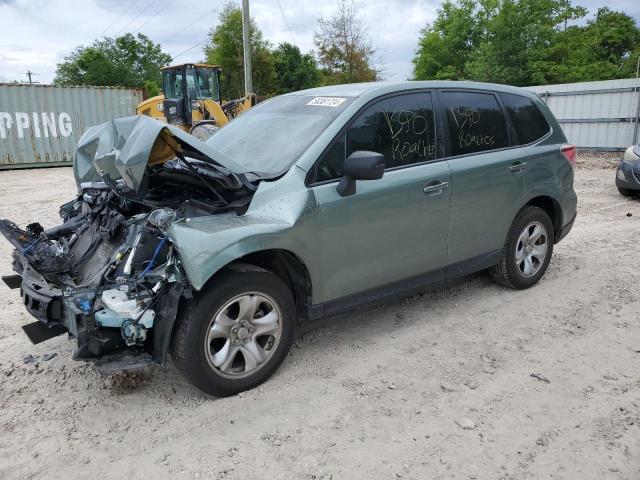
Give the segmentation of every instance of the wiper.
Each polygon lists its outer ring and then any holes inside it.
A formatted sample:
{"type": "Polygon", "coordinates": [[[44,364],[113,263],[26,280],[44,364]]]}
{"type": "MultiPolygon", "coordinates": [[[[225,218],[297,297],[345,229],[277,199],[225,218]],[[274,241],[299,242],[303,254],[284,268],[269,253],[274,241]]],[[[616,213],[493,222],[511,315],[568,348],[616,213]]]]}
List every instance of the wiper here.
{"type": "Polygon", "coordinates": [[[181,153],[175,152],[177,158],[200,180],[217,199],[224,203],[224,205],[228,205],[228,203],[217,190],[214,189],[197,171],[190,162],[186,160],[186,159],[181,153]]]}

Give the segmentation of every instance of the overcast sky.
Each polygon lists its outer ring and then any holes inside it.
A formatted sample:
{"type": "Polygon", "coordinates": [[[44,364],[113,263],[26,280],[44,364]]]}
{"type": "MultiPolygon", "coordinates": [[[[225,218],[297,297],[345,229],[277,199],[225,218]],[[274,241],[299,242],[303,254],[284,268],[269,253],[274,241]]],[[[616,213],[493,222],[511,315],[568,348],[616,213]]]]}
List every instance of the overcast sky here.
{"type": "MultiPolygon", "coordinates": [[[[99,35],[111,36],[126,32],[142,32],[156,42],[161,42],[164,50],[180,61],[194,61],[203,59],[202,45],[183,52],[206,39],[208,30],[217,22],[219,8],[227,1],[161,0],[0,0],[0,81],[26,80],[25,71],[30,70],[39,74],[33,79],[45,83],[51,82],[57,65],[76,45],[88,45],[99,35]]],[[[441,0],[356,0],[356,4],[365,21],[372,44],[378,49],[378,62],[382,65],[386,78],[393,80],[403,80],[411,75],[411,61],[416,47],[420,29],[434,18],[441,0]]],[[[329,16],[335,11],[335,0],[251,0],[251,13],[266,38],[274,44],[284,41],[295,42],[304,52],[313,49],[312,35],[320,15],[329,16]]],[[[611,0],[606,3],[610,8],[624,11],[640,22],[640,0],[611,0]]],[[[574,1],[594,11],[605,2],[595,0],[574,1]]]]}

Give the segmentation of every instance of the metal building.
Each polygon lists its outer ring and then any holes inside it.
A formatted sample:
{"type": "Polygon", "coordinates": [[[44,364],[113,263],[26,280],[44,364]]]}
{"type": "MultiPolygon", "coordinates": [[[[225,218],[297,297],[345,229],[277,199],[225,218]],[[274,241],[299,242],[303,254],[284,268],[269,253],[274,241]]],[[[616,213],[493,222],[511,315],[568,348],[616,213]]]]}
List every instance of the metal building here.
{"type": "Polygon", "coordinates": [[[621,79],[602,81],[525,87],[538,94],[548,105],[560,123],[569,141],[580,148],[599,150],[621,150],[640,141],[640,133],[638,127],[638,118],[640,111],[640,85],[637,79],[621,79]]]}
{"type": "Polygon", "coordinates": [[[60,87],[44,85],[12,84],[0,84],[0,169],[20,168],[71,164],[77,142],[88,127],[119,117],[134,115],[136,106],[143,100],[143,90],[106,87],[60,87]]]}

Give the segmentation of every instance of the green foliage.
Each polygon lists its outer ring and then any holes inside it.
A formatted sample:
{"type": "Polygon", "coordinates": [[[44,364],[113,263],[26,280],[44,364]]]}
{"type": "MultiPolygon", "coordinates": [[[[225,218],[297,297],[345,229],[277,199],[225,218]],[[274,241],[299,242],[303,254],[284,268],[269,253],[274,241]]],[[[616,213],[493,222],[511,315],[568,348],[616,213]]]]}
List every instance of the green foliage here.
{"type": "Polygon", "coordinates": [[[279,45],[273,52],[276,77],[278,88],[277,93],[281,94],[313,87],[318,86],[320,81],[320,74],[317,67],[316,62],[312,55],[308,54],[301,54],[300,49],[296,46],[286,42],[279,45]]]}
{"type": "MultiPolygon", "coordinates": [[[[244,96],[243,56],[242,35],[242,13],[241,9],[232,4],[227,4],[221,12],[219,19],[219,25],[211,30],[209,42],[205,48],[208,63],[219,65],[222,69],[222,93],[227,98],[238,98],[244,96]]],[[[271,46],[263,37],[254,20],[251,18],[250,29],[250,35],[253,85],[255,93],[259,95],[269,95],[277,90],[275,74],[274,60],[270,50],[271,46]]]]}
{"type": "Polygon", "coordinates": [[[147,93],[147,97],[153,97],[161,94],[162,92],[160,87],[156,81],[154,80],[145,80],[144,83],[144,87],[147,93]]]}
{"type": "Polygon", "coordinates": [[[419,79],[466,79],[520,85],[585,81],[628,77],[635,73],[635,61],[640,53],[640,30],[629,16],[621,12],[615,12],[605,7],[599,9],[594,17],[581,25],[574,23],[587,15],[586,9],[572,5],[569,0],[447,0],[439,11],[435,21],[423,29],[414,61],[414,78],[419,79]]]}
{"type": "Polygon", "coordinates": [[[89,47],[79,46],[57,66],[54,84],[63,86],[76,85],[107,86],[119,86],[139,88],[155,83],[156,88],[161,82],[160,68],[172,61],[171,57],[162,51],[159,44],[154,44],[149,38],[142,34],[133,35],[129,33],[118,37],[110,38],[106,37],[96,40],[89,47]]]}
{"type": "Polygon", "coordinates": [[[319,62],[322,68],[323,83],[332,84],[373,81],[380,79],[380,74],[373,64],[373,59],[375,51],[370,42],[366,33],[362,18],[357,14],[353,0],[338,0],[338,13],[327,19],[319,18],[319,31],[314,33],[314,43],[318,51],[319,62]]]}

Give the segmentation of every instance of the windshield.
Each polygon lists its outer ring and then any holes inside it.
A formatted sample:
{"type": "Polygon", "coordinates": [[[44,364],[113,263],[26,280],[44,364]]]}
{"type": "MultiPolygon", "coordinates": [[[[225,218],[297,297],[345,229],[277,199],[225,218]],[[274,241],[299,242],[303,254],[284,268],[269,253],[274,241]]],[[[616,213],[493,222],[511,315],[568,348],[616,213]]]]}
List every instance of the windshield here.
{"type": "Polygon", "coordinates": [[[196,67],[196,75],[199,93],[198,99],[202,99],[211,98],[216,101],[220,100],[217,69],[201,67],[196,67]]]}
{"type": "Polygon", "coordinates": [[[182,97],[182,83],[184,80],[184,73],[181,71],[171,70],[163,71],[163,93],[166,98],[175,98],[182,97]]]}
{"type": "Polygon", "coordinates": [[[221,129],[205,143],[243,167],[245,172],[255,172],[266,176],[279,174],[285,172],[352,101],[350,98],[322,97],[292,95],[273,98],[260,104],[239,116],[221,129]]]}
{"type": "Polygon", "coordinates": [[[198,100],[210,98],[216,101],[220,100],[218,77],[217,69],[205,67],[189,67],[185,69],[173,70],[167,70],[163,72],[163,92],[166,98],[178,98],[183,96],[182,84],[186,79],[186,87],[189,98],[198,100]]]}

